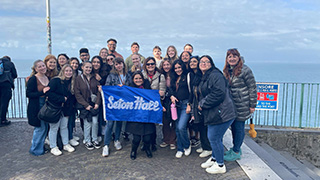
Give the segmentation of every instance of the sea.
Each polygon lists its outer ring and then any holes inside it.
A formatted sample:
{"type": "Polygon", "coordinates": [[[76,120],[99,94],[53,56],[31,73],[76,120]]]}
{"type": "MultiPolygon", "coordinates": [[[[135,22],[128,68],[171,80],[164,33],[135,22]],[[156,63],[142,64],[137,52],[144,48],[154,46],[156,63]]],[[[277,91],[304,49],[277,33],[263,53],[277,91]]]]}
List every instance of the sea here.
{"type": "MultiPolygon", "coordinates": [[[[257,82],[280,82],[301,83],[320,83],[320,64],[302,63],[292,63],[270,62],[247,62],[246,65],[250,67],[254,74],[255,78],[257,82]]],[[[26,77],[30,75],[33,62],[32,60],[18,60],[13,61],[15,64],[19,77],[26,77]]],[[[221,70],[222,70],[224,66],[224,62],[215,62],[216,66],[221,70]]]]}

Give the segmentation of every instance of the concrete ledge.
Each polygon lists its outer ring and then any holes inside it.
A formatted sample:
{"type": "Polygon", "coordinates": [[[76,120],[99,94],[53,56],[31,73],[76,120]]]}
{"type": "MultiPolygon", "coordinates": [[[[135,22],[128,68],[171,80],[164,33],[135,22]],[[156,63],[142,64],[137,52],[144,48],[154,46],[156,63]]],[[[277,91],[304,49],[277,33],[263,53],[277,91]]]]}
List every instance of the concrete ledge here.
{"type": "MultiPolygon", "coordinates": [[[[250,179],[255,180],[262,180],[260,179],[269,180],[281,180],[281,179],[261,158],[259,158],[244,142],[241,148],[242,148],[243,155],[242,153],[242,159],[237,161],[240,166],[250,179]]],[[[232,147],[232,136],[231,131],[232,130],[228,129],[224,136],[223,141],[224,145],[227,147],[232,147]]]]}

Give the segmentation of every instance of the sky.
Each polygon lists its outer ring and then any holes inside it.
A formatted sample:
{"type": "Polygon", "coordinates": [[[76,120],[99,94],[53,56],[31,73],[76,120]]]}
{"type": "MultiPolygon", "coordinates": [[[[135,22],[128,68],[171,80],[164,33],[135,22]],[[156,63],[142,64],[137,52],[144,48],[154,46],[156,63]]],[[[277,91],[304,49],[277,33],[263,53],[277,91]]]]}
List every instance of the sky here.
{"type": "MultiPolygon", "coordinates": [[[[210,55],[215,61],[224,62],[227,49],[234,48],[238,49],[247,62],[320,63],[320,52],[320,4],[320,0],[230,0],[226,1],[198,0],[119,0],[115,1],[103,0],[90,1],[86,0],[67,1],[63,0],[51,0],[51,20],[52,54],[57,55],[61,53],[66,53],[71,57],[79,57],[79,49],[85,47],[89,49],[91,57],[98,54],[101,48],[106,47],[108,38],[114,38],[118,40],[117,51],[126,58],[131,54],[130,45],[134,42],[140,43],[140,53],[146,57],[152,56],[152,50],[155,45],[160,45],[164,57],[168,45],[173,45],[177,48],[179,56],[183,50],[183,46],[188,42],[194,46],[194,55],[210,55]]],[[[48,53],[47,48],[46,7],[45,0],[0,0],[0,56],[9,55],[13,60],[18,59],[32,61],[44,58],[48,53]]]]}

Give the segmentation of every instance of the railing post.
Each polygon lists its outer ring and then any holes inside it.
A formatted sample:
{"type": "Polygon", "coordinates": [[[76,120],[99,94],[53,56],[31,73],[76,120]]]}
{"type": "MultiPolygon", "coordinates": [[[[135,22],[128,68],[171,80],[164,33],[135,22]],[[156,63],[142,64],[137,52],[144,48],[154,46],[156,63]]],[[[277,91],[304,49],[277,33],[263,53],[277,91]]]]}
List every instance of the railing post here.
{"type": "Polygon", "coordinates": [[[301,94],[300,105],[299,120],[299,128],[303,127],[302,126],[302,119],[303,109],[303,105],[304,91],[304,83],[302,83],[301,86],[301,94]]]}

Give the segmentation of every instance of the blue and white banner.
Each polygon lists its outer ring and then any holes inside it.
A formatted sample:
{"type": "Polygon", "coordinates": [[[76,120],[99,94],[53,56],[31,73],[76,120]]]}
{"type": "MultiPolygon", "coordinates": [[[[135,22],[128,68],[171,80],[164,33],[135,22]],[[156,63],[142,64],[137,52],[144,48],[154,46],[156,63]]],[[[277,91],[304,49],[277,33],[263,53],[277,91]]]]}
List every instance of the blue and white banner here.
{"type": "Polygon", "coordinates": [[[125,86],[119,87],[121,86],[102,86],[103,102],[104,107],[105,111],[105,116],[106,120],[123,121],[145,122],[150,123],[157,123],[162,124],[162,110],[163,110],[160,99],[159,91],[157,90],[146,89],[142,89],[125,86]]]}

